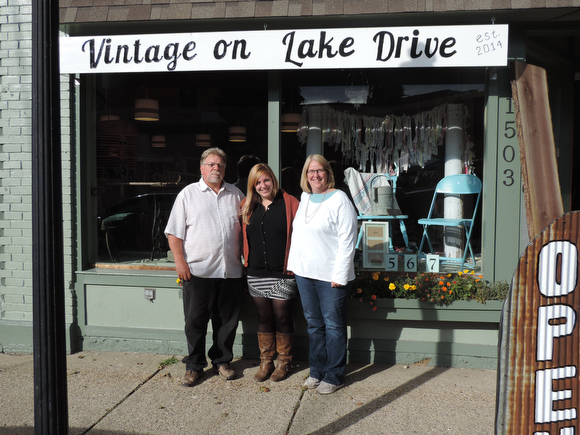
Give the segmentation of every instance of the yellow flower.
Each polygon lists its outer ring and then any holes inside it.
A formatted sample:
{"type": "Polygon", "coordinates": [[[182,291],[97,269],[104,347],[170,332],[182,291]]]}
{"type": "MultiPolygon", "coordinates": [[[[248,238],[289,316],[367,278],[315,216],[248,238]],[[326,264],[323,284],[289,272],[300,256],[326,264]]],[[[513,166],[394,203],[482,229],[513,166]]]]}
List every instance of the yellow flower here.
{"type": "Polygon", "coordinates": [[[469,273],[469,269],[468,271],[467,269],[462,272],[466,274],[469,273]]]}
{"type": "Polygon", "coordinates": [[[452,275],[450,272],[447,276],[447,277],[451,277],[452,275]]]}
{"type": "Polygon", "coordinates": [[[412,285],[411,288],[412,290],[416,290],[417,286],[416,288],[416,285],[412,285]]]}
{"type": "Polygon", "coordinates": [[[460,270],[458,273],[458,276],[462,276],[462,272],[460,270]]]}
{"type": "Polygon", "coordinates": [[[395,290],[396,287],[394,283],[390,283],[389,288],[391,290],[395,290]]]}
{"type": "Polygon", "coordinates": [[[410,286],[409,284],[405,284],[404,287],[405,290],[407,290],[411,287],[410,286]]]}
{"type": "Polygon", "coordinates": [[[379,275],[381,275],[377,272],[374,272],[372,276],[373,280],[377,280],[379,279],[379,275]]]}
{"type": "Polygon", "coordinates": [[[475,273],[475,271],[471,271],[471,274],[474,275],[475,273]]]}

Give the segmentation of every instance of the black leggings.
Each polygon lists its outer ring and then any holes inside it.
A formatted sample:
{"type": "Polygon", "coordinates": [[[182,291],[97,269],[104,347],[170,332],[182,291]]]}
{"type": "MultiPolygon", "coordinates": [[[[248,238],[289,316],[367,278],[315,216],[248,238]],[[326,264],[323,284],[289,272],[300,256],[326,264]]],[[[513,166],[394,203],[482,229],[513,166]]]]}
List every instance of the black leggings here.
{"type": "Polygon", "coordinates": [[[294,326],[292,318],[292,309],[294,299],[284,300],[272,299],[260,297],[253,297],[254,304],[255,304],[258,316],[258,332],[271,332],[290,333],[294,332],[294,326]]]}

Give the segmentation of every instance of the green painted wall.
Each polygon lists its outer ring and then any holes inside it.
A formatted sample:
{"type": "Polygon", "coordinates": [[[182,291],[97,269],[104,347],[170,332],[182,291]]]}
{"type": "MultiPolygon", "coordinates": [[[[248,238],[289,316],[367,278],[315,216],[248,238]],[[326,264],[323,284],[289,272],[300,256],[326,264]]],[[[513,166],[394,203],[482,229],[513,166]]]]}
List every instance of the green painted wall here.
{"type": "MultiPolygon", "coordinates": [[[[369,305],[353,299],[348,304],[348,333],[349,361],[358,363],[411,364],[426,359],[430,365],[496,369],[498,326],[501,307],[499,302],[484,304],[473,302],[459,302],[445,308],[436,307],[425,302],[387,299],[377,301],[378,310],[372,311],[369,305]]],[[[95,273],[87,272],[79,274],[79,303],[87,308],[79,317],[79,347],[85,350],[139,352],[184,355],[186,347],[183,325],[182,292],[175,280],[174,271],[106,271],[100,270],[95,273]],[[145,288],[156,289],[156,299],[151,302],[144,297],[145,288]]],[[[256,335],[257,325],[255,309],[250,296],[245,294],[234,350],[236,357],[258,358],[259,354],[256,335]]],[[[296,334],[295,360],[308,361],[308,342],[306,324],[298,298],[293,309],[296,334]]],[[[207,350],[211,345],[211,323],[208,327],[207,350]]]]}
{"type": "Polygon", "coordinates": [[[510,282],[515,271],[520,254],[528,243],[525,213],[523,206],[523,188],[521,176],[521,165],[510,82],[510,68],[494,68],[488,72],[488,98],[486,108],[486,133],[484,149],[484,173],[482,235],[482,271],[485,279],[492,281],[506,281],[510,282]]]}

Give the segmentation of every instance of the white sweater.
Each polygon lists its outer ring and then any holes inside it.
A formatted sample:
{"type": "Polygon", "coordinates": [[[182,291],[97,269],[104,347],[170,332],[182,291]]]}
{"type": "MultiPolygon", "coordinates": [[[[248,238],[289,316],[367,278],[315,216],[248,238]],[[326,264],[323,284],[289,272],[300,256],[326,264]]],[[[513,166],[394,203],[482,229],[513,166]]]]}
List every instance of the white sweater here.
{"type": "Polygon", "coordinates": [[[322,203],[310,202],[310,194],[302,193],[300,204],[293,223],[293,230],[288,265],[289,270],[300,276],[344,285],[355,278],[353,261],[357,235],[357,219],[354,207],[345,193],[340,190],[336,190],[326,195],[322,203]],[[308,203],[308,223],[306,223],[305,214],[308,203]]]}

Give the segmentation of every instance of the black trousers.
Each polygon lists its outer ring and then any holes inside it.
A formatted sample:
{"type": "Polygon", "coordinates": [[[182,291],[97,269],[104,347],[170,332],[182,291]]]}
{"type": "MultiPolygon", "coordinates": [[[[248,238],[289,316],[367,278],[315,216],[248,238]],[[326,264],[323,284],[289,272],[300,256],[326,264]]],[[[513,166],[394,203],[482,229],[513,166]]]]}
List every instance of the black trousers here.
{"type": "Polygon", "coordinates": [[[243,289],[242,284],[242,278],[230,278],[226,279],[212,278],[202,278],[193,276],[191,280],[183,283],[183,299],[185,323],[185,332],[189,354],[182,360],[186,365],[186,370],[200,370],[207,366],[207,361],[205,352],[207,327],[211,319],[213,334],[213,343],[207,354],[214,366],[233,361],[233,345],[241,309],[243,289]]]}

